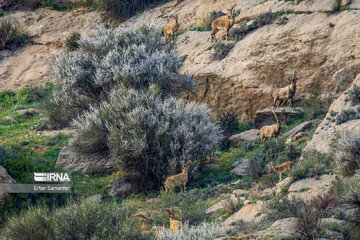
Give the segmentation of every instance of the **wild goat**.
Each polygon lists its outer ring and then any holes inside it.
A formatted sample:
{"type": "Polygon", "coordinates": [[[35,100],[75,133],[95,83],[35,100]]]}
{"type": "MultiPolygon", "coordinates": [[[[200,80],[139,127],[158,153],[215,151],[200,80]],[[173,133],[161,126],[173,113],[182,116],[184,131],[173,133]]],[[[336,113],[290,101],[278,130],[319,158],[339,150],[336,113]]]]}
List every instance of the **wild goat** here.
{"type": "Polygon", "coordinates": [[[226,30],[226,40],[228,40],[229,34],[229,32],[234,23],[234,15],[232,14],[228,14],[228,15],[220,17],[215,20],[211,23],[212,28],[211,37],[211,42],[213,42],[213,39],[217,40],[216,37],[216,33],[220,30],[226,30]]]}
{"type": "Polygon", "coordinates": [[[170,220],[170,231],[175,231],[182,226],[182,222],[174,219],[176,218],[174,217],[178,217],[178,215],[175,215],[174,211],[172,208],[171,210],[167,209],[165,210],[168,212],[170,220]]]}
{"type": "Polygon", "coordinates": [[[281,129],[281,123],[278,119],[274,111],[271,112],[274,114],[276,121],[276,123],[272,125],[263,126],[259,131],[260,138],[261,140],[261,144],[263,144],[265,140],[275,137],[277,138],[279,136],[281,129]]]}
{"type": "Polygon", "coordinates": [[[142,226],[140,228],[141,231],[148,231],[150,230],[150,226],[153,221],[150,219],[141,214],[137,214],[133,216],[135,217],[139,217],[143,219],[142,226]]]}
{"type": "Polygon", "coordinates": [[[180,186],[181,193],[182,192],[186,190],[186,185],[188,181],[188,168],[183,166],[182,173],[175,175],[171,176],[168,178],[166,180],[164,184],[165,190],[165,192],[170,192],[171,195],[175,187],[180,186]]]}
{"type": "Polygon", "coordinates": [[[275,166],[273,162],[269,162],[271,163],[269,164],[276,173],[280,175],[280,181],[282,181],[282,173],[286,171],[291,172],[292,168],[294,164],[292,161],[288,161],[280,165],[276,166],[275,166]]]}
{"type": "Polygon", "coordinates": [[[292,78],[289,74],[288,81],[293,83],[283,88],[277,89],[274,91],[272,95],[273,99],[273,104],[275,108],[275,106],[277,101],[279,101],[279,104],[276,106],[279,107],[285,99],[286,101],[287,99],[289,107],[291,105],[291,101],[296,92],[296,82],[298,78],[296,76],[296,70],[292,78]]]}
{"type": "Polygon", "coordinates": [[[171,36],[176,33],[179,28],[178,17],[179,16],[176,16],[175,21],[171,23],[166,26],[165,27],[163,31],[164,31],[164,36],[165,40],[168,40],[170,36],[171,36]]]}

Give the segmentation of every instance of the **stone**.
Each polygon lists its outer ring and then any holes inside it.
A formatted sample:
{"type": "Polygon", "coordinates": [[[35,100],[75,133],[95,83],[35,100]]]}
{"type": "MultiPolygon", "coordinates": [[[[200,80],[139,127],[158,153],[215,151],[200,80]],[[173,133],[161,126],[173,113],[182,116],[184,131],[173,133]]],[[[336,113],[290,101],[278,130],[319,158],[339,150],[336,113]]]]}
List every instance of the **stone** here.
{"type": "Polygon", "coordinates": [[[229,207],[233,205],[237,205],[239,202],[238,198],[234,195],[229,195],[231,196],[227,199],[224,199],[210,207],[205,211],[208,215],[212,214],[221,210],[229,207]]]}
{"type": "Polygon", "coordinates": [[[291,218],[286,218],[275,221],[270,227],[264,230],[256,232],[255,235],[255,239],[266,239],[266,236],[273,236],[275,240],[276,239],[293,239],[293,235],[295,232],[294,225],[296,221],[296,217],[289,217],[291,218]]]}
{"type": "Polygon", "coordinates": [[[335,179],[335,175],[323,175],[318,178],[320,179],[310,178],[302,179],[295,182],[291,184],[288,190],[289,194],[288,193],[288,198],[290,199],[294,198],[294,197],[303,199],[305,201],[309,201],[313,198],[317,196],[329,193],[332,183],[335,179]]]}
{"type": "Polygon", "coordinates": [[[14,118],[7,116],[6,115],[3,119],[3,120],[14,124],[18,124],[18,120],[17,122],[14,118]]]}
{"type": "Polygon", "coordinates": [[[230,173],[236,175],[240,177],[243,176],[247,176],[248,174],[248,166],[249,160],[245,158],[242,158],[241,161],[242,162],[238,164],[235,168],[230,171],[230,173]]]}
{"type": "Polygon", "coordinates": [[[133,188],[132,184],[121,179],[112,179],[109,185],[105,190],[105,193],[107,193],[112,197],[119,197],[124,198],[128,196],[132,193],[133,188]]]}
{"type": "Polygon", "coordinates": [[[250,194],[248,190],[240,189],[236,189],[233,191],[233,195],[234,194],[238,197],[249,197],[250,194]]]}
{"type": "Polygon", "coordinates": [[[297,126],[290,130],[280,137],[280,139],[290,139],[301,132],[302,132],[310,127],[314,124],[315,120],[310,120],[312,121],[307,121],[298,125],[297,126]]]}
{"type": "Polygon", "coordinates": [[[258,129],[250,129],[252,130],[245,131],[241,133],[234,135],[232,135],[229,139],[231,146],[236,146],[240,144],[238,143],[245,142],[249,142],[254,141],[258,138],[259,134],[258,133],[258,129]]]}
{"type": "MultiPolygon", "coordinates": [[[[0,167],[0,184],[11,184],[15,182],[15,181],[8,173],[6,169],[1,166],[0,167]]],[[[6,193],[4,193],[0,191],[0,206],[4,206],[6,204],[5,201],[6,193]]]]}
{"type": "Polygon", "coordinates": [[[21,109],[16,111],[17,114],[20,115],[25,115],[32,116],[38,114],[40,114],[40,110],[38,109],[33,108],[30,108],[26,109],[21,109]]]}
{"type": "Polygon", "coordinates": [[[261,210],[262,211],[264,207],[264,203],[261,201],[259,201],[255,204],[249,204],[245,205],[238,211],[226,219],[223,223],[224,226],[229,226],[233,223],[238,221],[241,220],[248,222],[259,222],[263,219],[264,215],[265,214],[261,214],[261,210]]]}
{"type": "Polygon", "coordinates": [[[260,128],[263,126],[267,125],[271,125],[275,123],[276,121],[275,116],[274,118],[273,111],[274,111],[279,121],[281,121],[283,124],[293,119],[301,118],[304,114],[304,110],[302,108],[298,107],[294,108],[290,107],[286,107],[278,108],[271,107],[261,110],[257,110],[254,122],[257,127],[260,128]]]}
{"type": "Polygon", "coordinates": [[[275,191],[275,195],[278,196],[283,192],[287,192],[289,187],[294,181],[294,179],[290,177],[286,177],[288,178],[283,179],[281,182],[277,183],[275,189],[276,189],[275,191]]]}
{"type": "Polygon", "coordinates": [[[254,203],[250,200],[246,200],[244,203],[244,206],[251,204],[252,204],[254,203]]]}
{"type": "Polygon", "coordinates": [[[268,189],[264,189],[261,194],[262,198],[269,199],[275,196],[276,192],[276,188],[266,188],[268,189]]]}
{"type": "Polygon", "coordinates": [[[106,172],[110,172],[114,169],[114,165],[110,157],[105,156],[93,155],[86,156],[77,154],[72,151],[69,147],[64,147],[59,154],[56,162],[56,166],[69,171],[80,171],[85,174],[99,173],[106,172]]]}

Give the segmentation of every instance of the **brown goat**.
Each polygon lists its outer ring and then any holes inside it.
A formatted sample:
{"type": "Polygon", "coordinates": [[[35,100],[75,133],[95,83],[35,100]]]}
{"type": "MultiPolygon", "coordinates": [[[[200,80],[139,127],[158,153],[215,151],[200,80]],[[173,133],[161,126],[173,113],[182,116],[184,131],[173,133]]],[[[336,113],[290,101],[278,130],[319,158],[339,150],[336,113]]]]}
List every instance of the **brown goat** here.
{"type": "Polygon", "coordinates": [[[272,111],[275,117],[276,121],[276,123],[272,125],[263,126],[259,131],[260,138],[261,140],[261,144],[263,144],[265,140],[275,137],[277,138],[279,136],[281,129],[281,123],[278,119],[274,111],[272,111]]]}
{"type": "Polygon", "coordinates": [[[269,162],[271,163],[269,164],[276,173],[280,175],[280,181],[282,181],[282,173],[286,171],[291,172],[292,170],[292,168],[294,164],[292,161],[288,161],[280,165],[276,166],[275,166],[273,162],[269,162]]]}
{"type": "Polygon", "coordinates": [[[180,187],[181,192],[182,192],[186,190],[186,185],[188,181],[188,169],[189,168],[185,167],[182,169],[182,173],[175,175],[171,176],[168,178],[166,180],[164,184],[165,190],[165,192],[170,192],[171,195],[173,190],[173,189],[178,186],[180,187]]]}
{"type": "Polygon", "coordinates": [[[174,231],[173,232],[180,228],[181,228],[182,224],[182,222],[178,220],[175,220],[175,217],[178,217],[178,215],[175,215],[174,210],[164,209],[168,212],[170,220],[170,231],[174,231]]]}
{"type": "Polygon", "coordinates": [[[165,27],[163,31],[164,31],[164,36],[165,40],[168,40],[170,36],[171,37],[174,33],[175,34],[178,29],[179,29],[178,16],[176,16],[175,21],[171,23],[166,26],[165,27]]]}
{"type": "Polygon", "coordinates": [[[150,219],[141,214],[137,214],[133,216],[135,217],[139,217],[143,219],[142,226],[140,228],[141,231],[149,231],[150,229],[150,225],[153,221],[150,219]]]}
{"type": "Polygon", "coordinates": [[[273,99],[273,103],[274,107],[279,107],[285,99],[286,100],[288,101],[288,106],[292,105],[291,104],[291,101],[296,92],[296,82],[298,78],[296,76],[296,72],[295,70],[293,77],[292,77],[289,75],[288,81],[293,83],[283,88],[277,89],[274,91],[272,95],[273,99]],[[279,101],[279,105],[275,106],[277,101],[279,101]]]}
{"type": "Polygon", "coordinates": [[[229,32],[234,23],[234,16],[232,15],[225,15],[227,16],[222,16],[218,18],[211,23],[212,28],[211,37],[211,42],[213,42],[213,39],[217,40],[216,37],[216,33],[220,30],[225,30],[226,32],[226,40],[228,40],[229,34],[229,32]]]}

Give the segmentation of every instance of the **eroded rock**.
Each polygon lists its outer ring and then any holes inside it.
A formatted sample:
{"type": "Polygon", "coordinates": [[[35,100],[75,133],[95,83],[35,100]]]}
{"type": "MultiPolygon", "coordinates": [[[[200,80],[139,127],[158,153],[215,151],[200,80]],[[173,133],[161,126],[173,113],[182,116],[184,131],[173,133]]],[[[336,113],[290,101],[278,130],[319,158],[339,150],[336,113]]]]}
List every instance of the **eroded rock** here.
{"type": "Polygon", "coordinates": [[[245,131],[241,133],[231,136],[229,139],[231,146],[237,146],[239,143],[244,142],[249,142],[254,141],[259,137],[258,130],[259,129],[250,129],[252,130],[245,131]]]}

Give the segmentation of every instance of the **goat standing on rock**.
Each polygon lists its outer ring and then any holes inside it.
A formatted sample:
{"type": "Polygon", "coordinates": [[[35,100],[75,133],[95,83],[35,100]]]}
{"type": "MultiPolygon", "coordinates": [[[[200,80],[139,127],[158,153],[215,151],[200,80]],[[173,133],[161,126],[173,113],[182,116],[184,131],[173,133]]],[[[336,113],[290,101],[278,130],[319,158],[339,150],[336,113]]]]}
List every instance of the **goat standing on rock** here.
{"type": "Polygon", "coordinates": [[[259,130],[260,140],[261,138],[261,144],[263,144],[265,140],[275,137],[277,138],[279,135],[281,131],[281,123],[278,119],[274,111],[271,112],[274,114],[276,121],[276,123],[272,125],[264,126],[259,130]]]}
{"type": "Polygon", "coordinates": [[[172,35],[176,33],[179,28],[178,17],[179,16],[176,16],[175,21],[171,23],[166,26],[165,27],[163,31],[164,32],[164,36],[165,40],[168,40],[172,35]]]}
{"type": "Polygon", "coordinates": [[[280,178],[280,181],[282,181],[282,173],[286,171],[288,171],[290,173],[292,170],[292,168],[294,164],[292,161],[288,161],[280,165],[276,166],[275,166],[273,162],[272,162],[269,164],[276,173],[279,174],[280,178]]]}
{"type": "Polygon", "coordinates": [[[228,14],[228,15],[220,17],[212,22],[211,25],[212,29],[211,36],[211,41],[212,43],[214,38],[216,41],[216,33],[220,30],[225,30],[226,32],[226,40],[228,40],[229,34],[229,32],[234,23],[235,19],[233,14],[228,14]]]}
{"type": "Polygon", "coordinates": [[[295,70],[293,77],[289,76],[288,81],[289,81],[293,84],[291,84],[283,88],[277,89],[274,91],[272,95],[273,99],[273,103],[274,107],[279,107],[285,99],[286,100],[288,101],[288,106],[292,105],[291,104],[291,101],[296,92],[296,83],[297,79],[296,72],[295,70]],[[277,101],[279,101],[279,105],[275,106],[277,101]]]}

